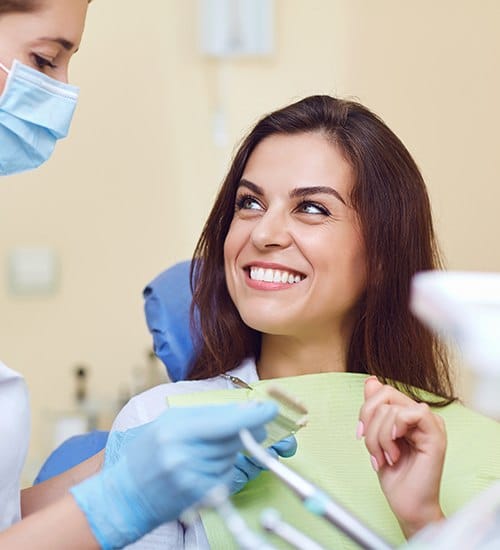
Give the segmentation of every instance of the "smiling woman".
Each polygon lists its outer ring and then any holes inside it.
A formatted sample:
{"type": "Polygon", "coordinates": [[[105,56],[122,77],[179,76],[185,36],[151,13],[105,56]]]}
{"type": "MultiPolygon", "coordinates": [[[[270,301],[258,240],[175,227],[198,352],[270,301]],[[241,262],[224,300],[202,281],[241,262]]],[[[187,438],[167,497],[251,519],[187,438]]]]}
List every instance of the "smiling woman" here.
{"type": "Polygon", "coordinates": [[[374,374],[385,380],[398,381],[410,395],[417,396],[412,388],[422,388],[440,396],[443,404],[453,399],[447,361],[441,345],[408,311],[410,279],[416,272],[440,267],[441,263],[434,234],[429,200],[424,181],[412,157],[397,136],[375,115],[358,103],[325,96],[312,96],[268,115],[260,120],[240,146],[200,238],[195,254],[194,301],[199,310],[203,339],[192,370],[193,379],[213,376],[237,366],[246,357],[255,357],[260,371],[286,374],[310,372],[311,365],[326,371],[342,371],[374,374]],[[317,330],[326,318],[318,317],[311,331],[326,338],[330,353],[320,352],[316,360],[307,352],[305,364],[291,369],[288,357],[284,368],[272,351],[273,367],[269,372],[268,350],[275,349],[276,337],[292,336],[274,328],[269,338],[263,328],[264,318],[248,324],[236,301],[249,294],[255,305],[265,301],[271,318],[296,310],[297,318],[309,319],[322,301],[335,296],[337,301],[344,300],[344,315],[334,308],[329,313],[336,318],[336,331],[317,330]],[[296,269],[309,276],[287,293],[253,293],[241,268],[258,261],[279,263],[280,268],[296,269]],[[237,234],[247,231],[252,236],[236,262],[226,256],[237,234]],[[330,188],[330,193],[317,193],[317,186],[330,188]],[[314,261],[308,257],[316,249],[314,261]],[[250,194],[240,208],[241,199],[250,194]],[[254,185],[249,191],[248,180],[254,185]]]}
{"type": "MultiPolygon", "coordinates": [[[[289,459],[306,477],[316,475],[334,493],[345,481],[336,472],[349,472],[348,495],[340,499],[368,522],[388,504],[394,515],[378,519],[391,527],[387,534],[396,545],[427,524],[443,518],[440,495],[447,436],[442,416],[463,408],[455,402],[446,358],[439,341],[412,316],[408,307],[411,277],[417,272],[441,267],[425,183],[412,157],[397,136],[379,118],[361,104],[326,96],[311,96],[261,118],[238,149],[197,244],[192,264],[193,309],[200,329],[189,381],[162,385],[133,398],[118,415],[113,430],[123,430],[154,419],[168,406],[245,398],[246,392],[237,387],[260,388],[272,379],[291,386],[315,410],[310,413],[310,429],[297,433],[298,455],[289,459]],[[349,446],[355,432],[366,448],[349,446]],[[375,486],[365,472],[371,466],[376,473],[375,486]],[[316,470],[319,456],[326,457],[324,470],[316,470]],[[340,434],[346,425],[351,437],[340,434]]],[[[219,547],[218,528],[206,517],[188,527],[172,522],[137,544],[137,548],[219,547]]],[[[279,503],[284,494],[265,476],[239,493],[240,511],[252,521],[251,508],[279,503]]],[[[468,497],[455,495],[456,483],[444,483],[444,499],[459,505],[468,497]]],[[[255,478],[257,470],[242,468],[245,481],[255,478]]],[[[482,459],[480,451],[470,463],[476,472],[482,459]]],[[[458,420],[450,435],[456,437],[462,423],[458,420]]],[[[448,461],[457,462],[456,453],[448,461]]]]}
{"type": "MultiPolygon", "coordinates": [[[[345,372],[347,363],[346,352],[356,319],[356,309],[366,286],[365,251],[358,218],[349,200],[354,182],[353,170],[340,151],[319,133],[300,133],[295,135],[279,134],[268,136],[255,147],[246,165],[236,193],[234,214],[224,245],[226,283],[233,303],[245,325],[261,333],[265,344],[261,350],[269,353],[267,334],[272,335],[273,346],[291,348],[287,337],[303,338],[307,335],[313,345],[322,347],[321,370],[345,372]]],[[[289,374],[289,366],[267,357],[260,352],[259,373],[262,379],[289,374]]],[[[309,367],[302,366],[295,374],[311,372],[309,367]]]]}

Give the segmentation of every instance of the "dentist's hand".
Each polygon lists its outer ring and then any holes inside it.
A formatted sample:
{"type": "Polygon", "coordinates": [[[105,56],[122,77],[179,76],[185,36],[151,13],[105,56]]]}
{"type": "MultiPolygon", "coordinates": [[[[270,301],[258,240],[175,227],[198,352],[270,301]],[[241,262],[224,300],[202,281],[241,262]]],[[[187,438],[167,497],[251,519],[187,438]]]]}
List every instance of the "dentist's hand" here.
{"type": "MultiPolygon", "coordinates": [[[[232,472],[231,480],[229,484],[230,493],[234,494],[242,490],[246,483],[254,479],[263,471],[268,469],[256,459],[242,454],[238,453],[232,472]]],[[[268,453],[275,458],[282,457],[287,458],[293,456],[297,449],[297,442],[294,436],[290,436],[279,441],[274,444],[267,449],[268,453]]]]}
{"type": "Polygon", "coordinates": [[[383,385],[374,377],[369,377],[365,383],[365,402],[361,409],[359,419],[358,436],[364,435],[366,446],[370,454],[371,463],[378,476],[381,487],[406,536],[410,537],[430,522],[438,521],[444,517],[439,501],[440,486],[446,448],[446,433],[444,423],[441,417],[433,413],[426,403],[417,403],[391,386],[383,385]]]}
{"type": "MultiPolygon", "coordinates": [[[[230,494],[234,494],[242,490],[247,483],[255,478],[263,471],[268,469],[256,459],[238,452],[235,461],[233,465],[229,487],[230,494]]],[[[143,426],[139,426],[125,431],[114,431],[109,434],[108,440],[106,445],[105,454],[104,469],[116,463],[125,452],[128,446],[142,431],[143,426]]],[[[279,441],[268,448],[269,454],[275,458],[282,457],[287,458],[293,456],[297,449],[297,442],[294,436],[291,436],[279,441]]]]}
{"type": "Polygon", "coordinates": [[[238,431],[247,427],[260,442],[266,437],[264,425],[277,415],[277,406],[271,402],[246,405],[231,405],[169,409],[153,422],[134,429],[134,434],[126,442],[123,455],[113,466],[108,459],[101,473],[74,487],[71,491],[79,506],[84,512],[98,542],[103,549],[120,548],[136,540],[162,523],[176,519],[184,510],[198,501],[212,488],[221,483],[230,484],[238,451],[242,448],[238,431]]]}

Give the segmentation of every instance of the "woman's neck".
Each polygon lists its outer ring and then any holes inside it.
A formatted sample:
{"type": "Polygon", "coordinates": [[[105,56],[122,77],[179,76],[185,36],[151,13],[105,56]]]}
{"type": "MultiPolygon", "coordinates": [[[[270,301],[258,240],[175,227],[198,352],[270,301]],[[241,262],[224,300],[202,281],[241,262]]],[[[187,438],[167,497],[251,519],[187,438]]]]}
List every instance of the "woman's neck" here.
{"type": "Polygon", "coordinates": [[[262,338],[261,354],[257,366],[258,374],[261,379],[266,379],[325,372],[345,372],[347,368],[348,339],[342,338],[313,338],[301,339],[296,337],[271,335],[265,334],[262,338]]]}

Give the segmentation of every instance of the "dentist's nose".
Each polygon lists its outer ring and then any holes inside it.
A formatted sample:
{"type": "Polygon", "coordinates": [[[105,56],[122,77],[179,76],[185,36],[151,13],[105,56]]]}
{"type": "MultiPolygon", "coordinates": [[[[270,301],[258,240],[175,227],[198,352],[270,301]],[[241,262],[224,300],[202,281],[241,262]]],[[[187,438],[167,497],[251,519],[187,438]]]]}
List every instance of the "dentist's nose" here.
{"type": "Polygon", "coordinates": [[[68,84],[69,82],[69,73],[68,66],[65,66],[61,73],[61,77],[58,79],[65,84],[68,84]]]}
{"type": "Polygon", "coordinates": [[[287,220],[287,216],[283,213],[276,211],[268,210],[259,220],[253,229],[251,237],[254,245],[260,249],[266,249],[272,247],[279,247],[284,248],[290,245],[292,240],[287,220]]]}
{"type": "Polygon", "coordinates": [[[51,76],[60,82],[67,84],[69,83],[69,64],[67,63],[61,63],[57,68],[56,72],[52,75],[51,76]]]}

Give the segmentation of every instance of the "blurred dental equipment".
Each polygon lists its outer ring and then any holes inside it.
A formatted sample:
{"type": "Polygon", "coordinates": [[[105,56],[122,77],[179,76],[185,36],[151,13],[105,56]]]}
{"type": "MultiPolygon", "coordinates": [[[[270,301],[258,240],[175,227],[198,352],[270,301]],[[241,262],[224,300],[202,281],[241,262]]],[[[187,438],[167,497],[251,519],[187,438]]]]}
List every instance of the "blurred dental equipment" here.
{"type": "MultiPolygon", "coordinates": [[[[431,271],[417,274],[413,279],[410,306],[415,315],[431,328],[454,341],[462,352],[466,365],[474,375],[474,387],[470,400],[473,408],[500,421],[500,273],[449,272],[431,271]]],[[[429,548],[439,548],[443,550],[462,550],[473,548],[492,550],[500,547],[500,482],[497,482],[444,522],[426,528],[410,541],[406,548],[413,550],[429,548]]]]}
{"type": "Polygon", "coordinates": [[[410,307],[417,317],[432,329],[455,341],[463,355],[467,367],[474,373],[474,386],[471,398],[471,406],[480,412],[493,418],[500,420],[500,273],[453,272],[430,271],[417,274],[412,281],[410,307]]]}
{"type": "Polygon", "coordinates": [[[362,548],[373,550],[388,550],[392,548],[389,544],[369,529],[353,515],[338,504],[328,495],[320,489],[266,452],[265,448],[258,444],[248,430],[241,430],[240,437],[247,452],[257,459],[293,491],[303,502],[306,509],[316,515],[324,518],[347,535],[362,548]]]}
{"type": "MultiPolygon", "coordinates": [[[[268,543],[249,528],[245,521],[233,505],[229,499],[230,495],[228,490],[224,485],[219,485],[210,491],[203,500],[201,506],[214,509],[219,515],[223,521],[226,527],[242,550],[278,550],[268,543]]],[[[184,513],[182,520],[189,523],[190,519],[189,514],[184,513]]]]}
{"type": "MultiPolygon", "coordinates": [[[[277,550],[275,546],[270,544],[249,528],[244,519],[230,501],[230,493],[224,485],[216,486],[203,500],[201,506],[213,509],[220,517],[228,530],[238,545],[243,550],[277,550]]],[[[267,509],[262,513],[261,524],[266,531],[271,532],[297,550],[325,550],[325,548],[317,544],[304,534],[296,529],[280,520],[278,512],[273,509],[267,509]]],[[[194,509],[184,513],[182,517],[183,522],[188,523],[192,522],[195,517],[192,513],[194,509]]]]}
{"type": "Polygon", "coordinates": [[[429,525],[414,536],[401,550],[428,550],[438,548],[442,550],[468,550],[473,548],[480,550],[497,550],[500,546],[500,481],[496,483],[480,494],[460,510],[443,522],[429,525]]]}
{"type": "Polygon", "coordinates": [[[277,385],[273,385],[266,389],[266,399],[271,399],[276,402],[279,408],[277,416],[266,426],[267,432],[267,439],[262,443],[263,447],[268,447],[281,440],[297,433],[297,431],[306,426],[308,419],[307,415],[308,411],[304,404],[277,385]]]}
{"type": "Polygon", "coordinates": [[[280,515],[276,510],[271,508],[263,511],[261,517],[261,526],[267,531],[276,535],[298,550],[326,550],[309,537],[291,525],[283,521],[280,515]]]}
{"type": "Polygon", "coordinates": [[[244,381],[237,377],[223,373],[221,376],[231,381],[237,387],[252,391],[247,395],[251,400],[260,399],[268,400],[270,399],[276,403],[278,407],[278,415],[266,426],[267,432],[267,439],[261,444],[265,447],[269,447],[285,438],[296,434],[298,430],[306,426],[308,421],[308,409],[302,402],[277,384],[268,387],[263,391],[254,388],[244,381]]]}

